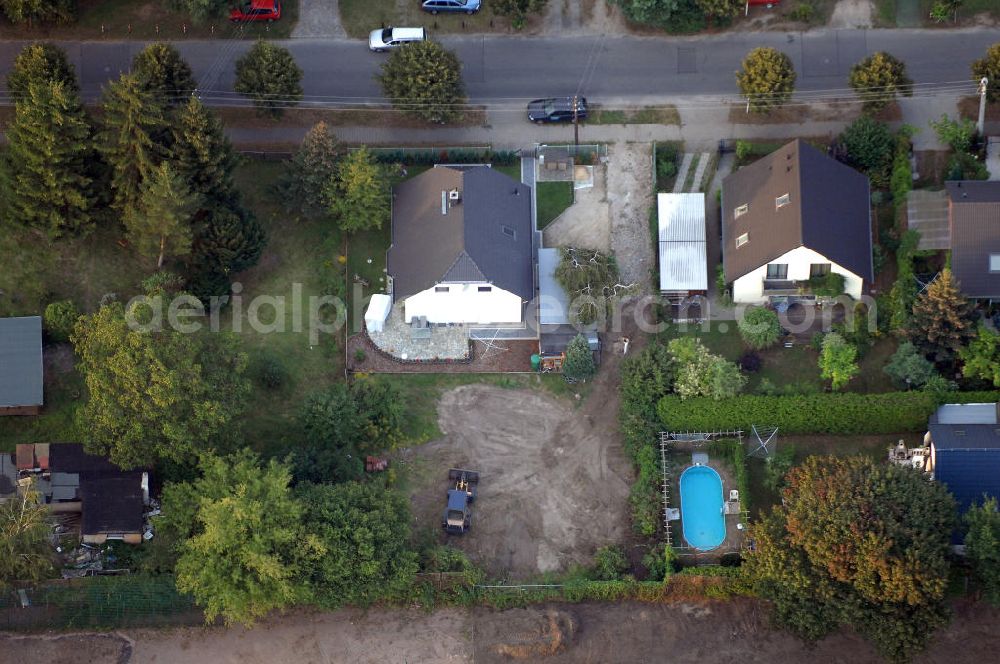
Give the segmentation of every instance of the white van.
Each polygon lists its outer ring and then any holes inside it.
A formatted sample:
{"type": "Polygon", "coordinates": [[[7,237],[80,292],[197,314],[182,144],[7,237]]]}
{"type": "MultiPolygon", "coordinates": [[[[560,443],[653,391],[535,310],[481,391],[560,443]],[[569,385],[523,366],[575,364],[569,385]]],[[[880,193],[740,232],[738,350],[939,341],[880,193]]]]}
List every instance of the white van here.
{"type": "Polygon", "coordinates": [[[369,38],[369,47],[371,51],[378,52],[382,52],[409,43],[424,41],[426,37],[424,28],[397,28],[389,27],[372,31],[369,38]]]}

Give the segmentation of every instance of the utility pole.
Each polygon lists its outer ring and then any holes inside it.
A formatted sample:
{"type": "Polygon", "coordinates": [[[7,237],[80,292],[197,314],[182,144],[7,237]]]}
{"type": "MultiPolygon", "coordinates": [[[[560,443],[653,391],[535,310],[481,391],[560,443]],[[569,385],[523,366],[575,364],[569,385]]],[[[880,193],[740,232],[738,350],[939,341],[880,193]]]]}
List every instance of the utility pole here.
{"type": "Polygon", "coordinates": [[[980,82],[979,91],[980,101],[977,130],[981,138],[984,136],[984,127],[986,103],[986,96],[988,85],[988,79],[984,76],[980,82]]]}
{"type": "Polygon", "coordinates": [[[579,120],[578,116],[579,100],[579,96],[574,94],[573,101],[573,113],[574,135],[574,139],[576,148],[579,148],[579,120]]]}

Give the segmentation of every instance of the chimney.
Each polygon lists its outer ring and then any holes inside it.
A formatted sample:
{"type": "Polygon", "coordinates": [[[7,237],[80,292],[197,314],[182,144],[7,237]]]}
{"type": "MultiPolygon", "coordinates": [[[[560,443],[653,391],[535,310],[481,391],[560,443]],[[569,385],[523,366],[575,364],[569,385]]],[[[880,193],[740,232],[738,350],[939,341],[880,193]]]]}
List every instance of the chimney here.
{"type": "Polygon", "coordinates": [[[448,192],[449,199],[452,203],[457,204],[461,202],[461,193],[458,188],[454,188],[448,192]]]}

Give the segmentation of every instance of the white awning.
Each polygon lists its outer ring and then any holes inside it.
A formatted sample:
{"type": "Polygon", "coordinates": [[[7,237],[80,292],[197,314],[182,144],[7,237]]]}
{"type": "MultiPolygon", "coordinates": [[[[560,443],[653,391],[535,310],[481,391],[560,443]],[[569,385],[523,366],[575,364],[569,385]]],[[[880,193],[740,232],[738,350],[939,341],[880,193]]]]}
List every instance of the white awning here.
{"type": "Polygon", "coordinates": [[[392,306],[392,300],[390,296],[385,294],[373,294],[365,314],[365,323],[369,332],[382,332],[384,323],[388,317],[392,306]]]}

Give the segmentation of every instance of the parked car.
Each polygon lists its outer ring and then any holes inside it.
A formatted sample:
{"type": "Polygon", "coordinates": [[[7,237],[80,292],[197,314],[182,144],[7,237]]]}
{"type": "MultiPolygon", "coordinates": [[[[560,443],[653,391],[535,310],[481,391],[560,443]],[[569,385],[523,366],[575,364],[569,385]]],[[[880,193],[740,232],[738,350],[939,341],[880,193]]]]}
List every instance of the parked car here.
{"type": "Polygon", "coordinates": [[[424,11],[430,12],[431,14],[446,13],[465,13],[471,15],[479,11],[481,4],[481,0],[423,0],[421,7],[424,11]]]}
{"type": "MultiPolygon", "coordinates": [[[[549,98],[534,100],[528,104],[528,119],[533,122],[540,123],[572,122],[574,118],[574,97],[563,97],[561,98],[549,98]]],[[[577,120],[585,120],[587,116],[587,100],[583,97],[577,97],[577,120]]]]}
{"type": "Polygon", "coordinates": [[[409,43],[424,41],[426,38],[425,28],[402,28],[387,27],[387,28],[374,30],[370,33],[369,42],[369,47],[371,51],[378,52],[383,52],[396,47],[409,43]]]}
{"type": "Polygon", "coordinates": [[[272,22],[281,18],[281,5],[279,0],[249,0],[235,8],[231,9],[230,16],[230,20],[234,22],[246,22],[263,21],[272,22]]]}

